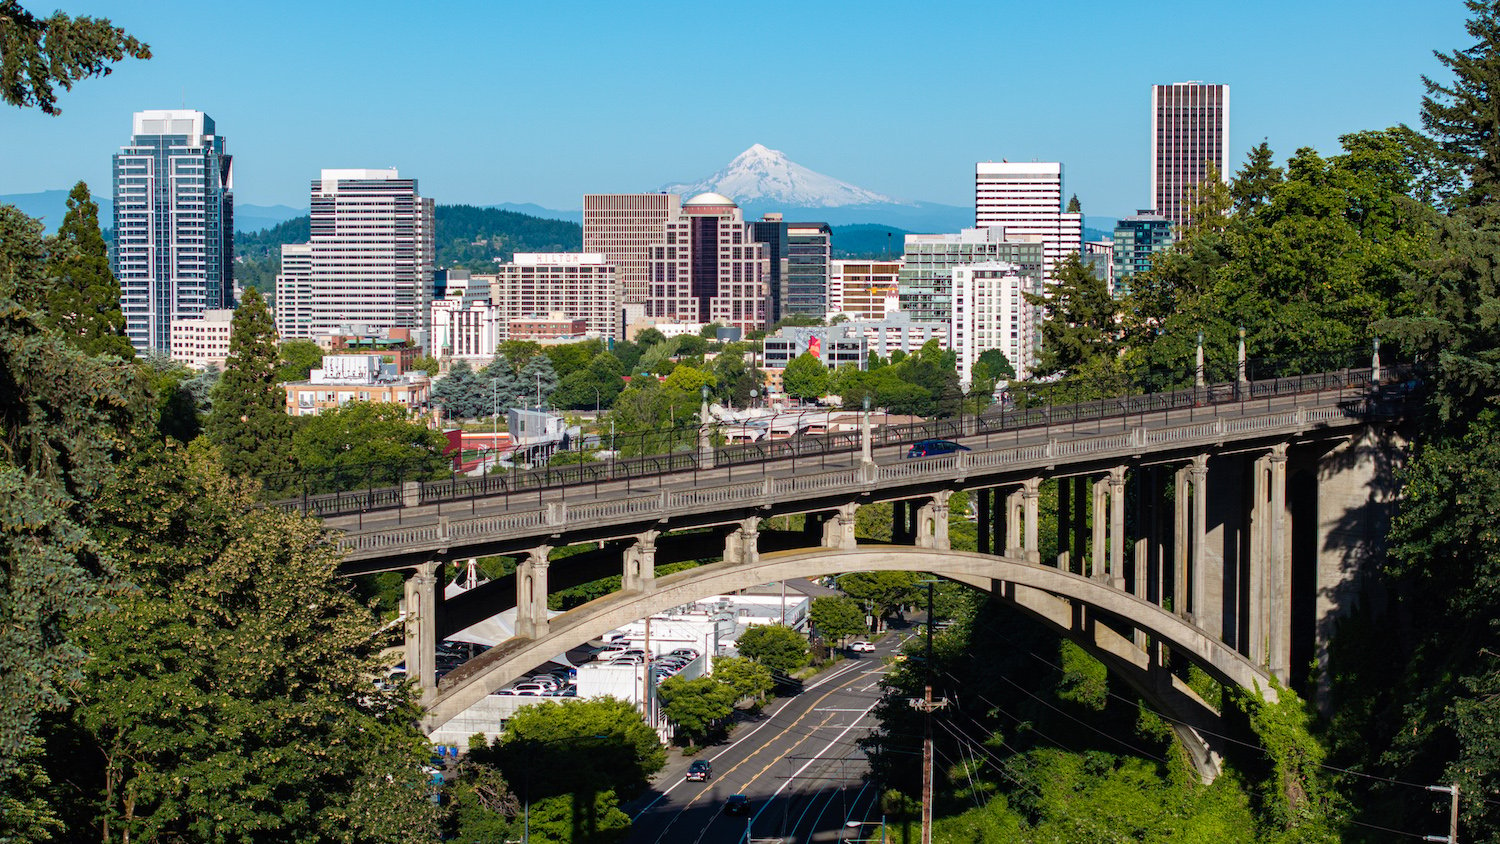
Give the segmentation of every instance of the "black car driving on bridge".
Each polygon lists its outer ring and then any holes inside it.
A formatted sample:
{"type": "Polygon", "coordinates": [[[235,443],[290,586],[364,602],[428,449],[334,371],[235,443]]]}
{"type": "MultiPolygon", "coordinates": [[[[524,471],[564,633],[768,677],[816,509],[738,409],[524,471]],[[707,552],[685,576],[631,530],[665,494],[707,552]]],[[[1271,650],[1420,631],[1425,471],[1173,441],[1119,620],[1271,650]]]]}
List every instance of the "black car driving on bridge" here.
{"type": "Polygon", "coordinates": [[[968,447],[954,441],[941,439],[924,439],[914,443],[908,448],[907,458],[914,458],[943,455],[961,451],[970,451],[968,447]]]}

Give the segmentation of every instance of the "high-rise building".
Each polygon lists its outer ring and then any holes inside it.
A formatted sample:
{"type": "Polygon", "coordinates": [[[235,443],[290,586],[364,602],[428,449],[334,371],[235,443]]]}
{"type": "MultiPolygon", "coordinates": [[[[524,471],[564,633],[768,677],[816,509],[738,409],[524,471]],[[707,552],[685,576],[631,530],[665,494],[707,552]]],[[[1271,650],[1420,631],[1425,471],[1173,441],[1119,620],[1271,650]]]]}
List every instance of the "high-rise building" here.
{"type": "Polygon", "coordinates": [[[1151,195],[1155,204],[1154,211],[1179,226],[1187,224],[1191,203],[1190,191],[1207,177],[1211,166],[1217,168],[1220,178],[1227,180],[1229,173],[1228,147],[1230,91],[1228,85],[1186,82],[1167,85],[1154,85],[1152,89],[1151,180],[1151,195]]]}
{"type": "Polygon", "coordinates": [[[616,305],[619,299],[617,270],[601,253],[516,253],[510,262],[501,265],[494,277],[476,276],[475,282],[489,278],[491,287],[490,300],[497,309],[499,340],[510,340],[510,326],[516,321],[562,314],[569,320],[583,319],[587,336],[618,339],[622,337],[616,305]]]}
{"type": "Polygon", "coordinates": [[[905,254],[899,277],[899,309],[910,314],[915,321],[951,325],[954,317],[954,298],[953,269],[958,266],[999,262],[1017,265],[1019,273],[1026,278],[1027,292],[1041,292],[1045,244],[1039,235],[1012,236],[1009,230],[998,226],[965,230],[956,234],[909,234],[905,236],[905,254]]]}
{"type": "Polygon", "coordinates": [[[275,302],[276,328],[282,338],[314,338],[343,333],[349,325],[364,333],[403,329],[410,331],[417,346],[429,348],[431,337],[431,305],[433,290],[433,200],[419,196],[416,179],[401,179],[397,170],[327,169],[311,185],[311,240],[306,244],[284,244],[275,302]]]}
{"type": "Polygon", "coordinates": [[[1110,291],[1116,291],[1116,284],[1114,268],[1114,239],[1096,241],[1084,241],[1082,257],[1084,265],[1092,270],[1096,278],[1104,282],[1110,291]]]}
{"type": "Polygon", "coordinates": [[[827,296],[829,263],[831,259],[831,228],[823,222],[785,222],[781,213],[767,213],[761,221],[748,224],[752,239],[766,245],[769,271],[770,304],[767,321],[774,323],[790,315],[821,317],[827,312],[827,296]]]}
{"type": "Polygon", "coordinates": [[[731,199],[715,193],[702,193],[682,203],[680,215],[666,223],[663,238],[649,247],[646,317],[684,323],[716,323],[750,332],[767,326],[769,296],[769,264],[764,244],[754,242],[741,210],[731,199]]]}
{"type": "Polygon", "coordinates": [[[1164,216],[1143,210],[1134,215],[1122,218],[1113,231],[1113,283],[1112,292],[1115,296],[1122,296],[1130,291],[1130,276],[1150,269],[1153,255],[1170,247],[1173,241],[1171,221],[1164,216]]]}
{"type": "Polygon", "coordinates": [[[787,226],[787,261],[781,284],[781,315],[772,317],[773,321],[787,315],[801,315],[821,318],[826,312],[829,269],[831,258],[831,226],[821,222],[789,222],[787,226]]]}
{"type": "Polygon", "coordinates": [[[953,267],[954,309],[951,348],[955,353],[960,384],[966,392],[973,383],[973,368],[982,352],[994,349],[1002,350],[1021,380],[1027,377],[1035,363],[1037,314],[1024,295],[1035,290],[1035,278],[1024,273],[1019,265],[1007,262],[987,262],[953,267]]]}
{"type": "Polygon", "coordinates": [[[1069,255],[1080,252],[1082,239],[1082,214],[1062,211],[1062,164],[1053,162],[1011,163],[1013,162],[980,162],[976,164],[976,227],[1002,226],[1010,239],[1039,238],[1043,246],[1043,277],[1049,281],[1053,278],[1054,267],[1069,255]]]}
{"type": "Polygon", "coordinates": [[[233,308],[233,240],[232,159],[211,118],[202,112],[187,110],[154,110],[134,113],[131,142],[113,156],[113,246],[110,266],[119,281],[126,332],[138,353],[168,355],[171,349],[171,323],[177,319],[201,317],[209,310],[233,308]]]}
{"type": "Polygon", "coordinates": [[[615,268],[619,299],[615,307],[618,323],[614,336],[623,336],[623,325],[643,315],[647,291],[647,248],[661,239],[667,221],[678,217],[681,210],[681,196],[667,193],[639,194],[587,194],[583,197],[582,248],[583,253],[602,254],[606,262],[615,268]]]}

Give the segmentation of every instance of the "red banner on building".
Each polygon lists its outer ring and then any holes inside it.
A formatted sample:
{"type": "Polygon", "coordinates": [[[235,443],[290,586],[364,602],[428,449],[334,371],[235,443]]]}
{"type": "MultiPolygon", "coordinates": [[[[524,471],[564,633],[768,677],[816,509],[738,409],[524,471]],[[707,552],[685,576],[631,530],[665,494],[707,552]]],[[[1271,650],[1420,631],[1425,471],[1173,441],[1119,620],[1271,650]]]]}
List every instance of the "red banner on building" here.
{"type": "Polygon", "coordinates": [[[821,359],[820,346],[821,346],[820,339],[815,336],[809,337],[808,352],[816,358],[821,359]]]}

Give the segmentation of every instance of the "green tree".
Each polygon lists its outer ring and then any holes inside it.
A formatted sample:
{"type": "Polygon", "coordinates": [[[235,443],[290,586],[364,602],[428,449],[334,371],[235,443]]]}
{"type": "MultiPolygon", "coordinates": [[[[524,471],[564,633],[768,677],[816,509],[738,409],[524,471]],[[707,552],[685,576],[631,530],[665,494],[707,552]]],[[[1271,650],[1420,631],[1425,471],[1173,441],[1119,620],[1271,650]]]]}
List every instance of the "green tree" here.
{"type": "Polygon", "coordinates": [[[856,601],[869,608],[876,619],[883,619],[898,612],[901,607],[914,603],[921,595],[916,583],[917,577],[912,572],[890,571],[852,572],[839,576],[837,580],[839,589],[856,601]]]}
{"type": "Polygon", "coordinates": [[[67,199],[67,210],[57,233],[49,243],[48,273],[54,278],[46,300],[46,322],[88,355],[109,354],[129,360],[135,358],[135,350],[125,332],[125,320],[120,307],[120,287],[110,268],[107,247],[100,231],[97,206],[91,199],[87,184],[78,182],[67,199]]]}
{"type": "Polygon", "coordinates": [[[467,361],[460,359],[454,363],[447,373],[434,383],[432,393],[434,400],[442,406],[447,417],[452,420],[474,419],[488,416],[491,412],[489,384],[482,384],[467,361]]]}
{"type": "Polygon", "coordinates": [[[214,393],[214,411],[207,421],[206,435],[219,449],[224,468],[235,476],[264,478],[269,492],[273,495],[290,480],[291,421],[286,412],[286,395],[276,378],[279,362],[275,330],[263,300],[256,290],[245,291],[244,298],[233,319],[229,352],[224,372],[214,393]]]}
{"type": "Polygon", "coordinates": [[[808,646],[804,636],[792,628],[782,625],[757,625],[749,628],[741,635],[736,644],[739,653],[765,666],[775,673],[788,674],[807,664],[809,656],[808,646]]]}
{"type": "Polygon", "coordinates": [[[94,616],[81,627],[81,640],[92,655],[72,721],[79,760],[58,759],[84,798],[70,803],[75,829],[100,829],[102,840],[314,840],[431,841],[435,831],[435,810],[426,793],[427,740],[414,728],[418,712],[405,689],[377,690],[369,680],[383,669],[377,619],[336,578],[341,556],[315,520],[253,505],[252,485],[226,475],[210,450],[157,446],[137,454],[102,494],[98,534],[131,583],[113,594],[114,612],[94,616]]]}
{"type": "Polygon", "coordinates": [[[448,443],[441,433],[413,420],[409,409],[401,404],[353,401],[303,420],[293,435],[292,454],[300,471],[307,474],[314,492],[348,488],[348,480],[362,484],[393,485],[408,480],[423,480],[446,474],[447,461],[443,453],[448,443]]]}
{"type": "Polygon", "coordinates": [[[278,382],[296,381],[308,379],[312,370],[321,366],[324,354],[322,349],[313,341],[296,339],[281,343],[278,348],[279,358],[279,367],[275,377],[278,382]]]}
{"type": "Polygon", "coordinates": [[[647,328],[637,333],[633,342],[641,349],[645,350],[660,344],[666,342],[667,338],[658,330],[654,328],[647,328]]]}
{"type": "Polygon", "coordinates": [[[1082,213],[1082,209],[1081,204],[1076,194],[1071,196],[1064,212],[1069,213],[1082,213]]]}
{"type": "Polygon", "coordinates": [[[774,688],[774,680],[768,667],[746,657],[714,657],[712,678],[728,688],[734,701],[747,699],[760,700],[774,688]]]}
{"type": "MultiPolygon", "coordinates": [[[[99,493],[114,471],[113,464],[143,423],[142,411],[149,403],[138,368],[109,358],[90,357],[43,324],[42,315],[20,304],[21,295],[43,290],[46,273],[40,224],[10,206],[0,205],[0,386],[0,518],[0,793],[15,797],[32,820],[23,822],[29,831],[52,824],[43,814],[56,801],[27,798],[41,787],[35,738],[38,713],[60,710],[72,699],[85,657],[72,632],[76,624],[106,606],[100,591],[115,581],[115,567],[86,528],[94,521],[99,493]]],[[[12,816],[8,804],[0,829],[5,830],[12,816]]]]}
{"type": "Polygon", "coordinates": [[[0,0],[0,100],[17,107],[35,106],[48,114],[57,115],[55,85],[69,91],[78,80],[110,74],[112,65],[128,56],[140,59],[152,58],[149,46],[114,26],[106,18],[71,17],[59,11],[46,18],[39,18],[20,6],[16,0],[0,0]]]}
{"type": "Polygon", "coordinates": [[[663,702],[663,711],[667,718],[679,727],[688,738],[706,739],[715,727],[732,713],[736,698],[731,687],[706,676],[688,680],[676,675],[663,681],[657,690],[663,702]]]}
{"type": "Polygon", "coordinates": [[[650,777],[665,765],[665,750],[653,729],[647,726],[633,705],[610,697],[545,702],[520,708],[508,722],[494,747],[496,762],[508,782],[520,787],[522,796],[530,800],[568,794],[592,803],[591,797],[605,792],[634,795],[647,785],[650,777]]]}
{"type": "Polygon", "coordinates": [[[417,356],[412,362],[411,370],[424,372],[431,376],[435,377],[440,373],[441,365],[437,358],[426,354],[417,356]]]}
{"type": "Polygon", "coordinates": [[[1076,371],[1097,359],[1115,357],[1119,346],[1119,306],[1110,293],[1107,283],[1095,275],[1076,253],[1067,256],[1055,269],[1054,280],[1048,295],[1025,294],[1031,305],[1047,309],[1047,317],[1042,326],[1041,352],[1034,375],[1043,376],[1076,371]]]}
{"type": "Polygon", "coordinates": [[[846,596],[823,596],[812,599],[809,615],[811,621],[818,631],[830,638],[839,641],[865,633],[864,613],[854,599],[846,596]]]}
{"type": "Polygon", "coordinates": [[[804,352],[788,363],[783,373],[783,387],[788,395],[801,400],[814,400],[820,398],[828,393],[830,382],[828,370],[821,360],[808,352],[804,352]]]}
{"type": "Polygon", "coordinates": [[[551,345],[544,348],[543,353],[549,360],[558,378],[562,379],[575,372],[586,368],[598,355],[607,354],[602,341],[596,338],[579,342],[551,345]]]}

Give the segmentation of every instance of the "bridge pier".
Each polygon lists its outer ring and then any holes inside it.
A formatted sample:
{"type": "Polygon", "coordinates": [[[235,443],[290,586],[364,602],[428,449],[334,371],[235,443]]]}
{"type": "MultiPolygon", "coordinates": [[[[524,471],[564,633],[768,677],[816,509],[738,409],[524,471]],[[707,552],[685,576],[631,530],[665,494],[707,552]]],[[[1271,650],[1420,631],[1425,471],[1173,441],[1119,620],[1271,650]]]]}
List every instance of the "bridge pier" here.
{"type": "Polygon", "coordinates": [[[853,550],[858,545],[855,533],[857,503],[843,504],[822,523],[822,547],[841,550],[853,550]]]}
{"type": "Polygon", "coordinates": [[[951,550],[949,532],[949,509],[948,502],[952,492],[946,490],[935,493],[929,501],[918,509],[915,542],[916,547],[944,550],[951,550]]]}
{"type": "Polygon", "coordinates": [[[624,550],[623,559],[622,590],[637,593],[648,592],[655,588],[655,568],[656,542],[660,531],[650,530],[636,536],[634,544],[624,550]]]}
{"type": "Polygon", "coordinates": [[[759,562],[758,548],[759,526],[760,518],[750,517],[740,521],[737,527],[726,536],[723,558],[726,563],[737,564],[754,564],[759,562]]]}
{"type": "Polygon", "coordinates": [[[408,679],[417,679],[422,699],[429,700],[436,694],[435,662],[437,637],[437,608],[438,604],[437,573],[440,562],[426,562],[418,565],[404,583],[404,600],[405,666],[408,679]]]}
{"type": "Polygon", "coordinates": [[[541,545],[527,551],[527,557],[518,566],[516,572],[516,586],[517,590],[515,636],[536,639],[548,634],[548,573],[550,546],[541,545]]]}
{"type": "Polygon", "coordinates": [[[1250,613],[1249,658],[1256,664],[1266,667],[1283,682],[1288,682],[1290,663],[1290,561],[1287,522],[1286,474],[1287,444],[1279,444],[1254,461],[1253,504],[1250,510],[1250,613]]]}
{"type": "Polygon", "coordinates": [[[1204,569],[1204,554],[1207,528],[1207,453],[1192,457],[1191,463],[1176,472],[1176,509],[1174,521],[1174,563],[1173,608],[1176,613],[1216,636],[1222,632],[1204,626],[1210,616],[1207,605],[1207,587],[1204,569]]]}

